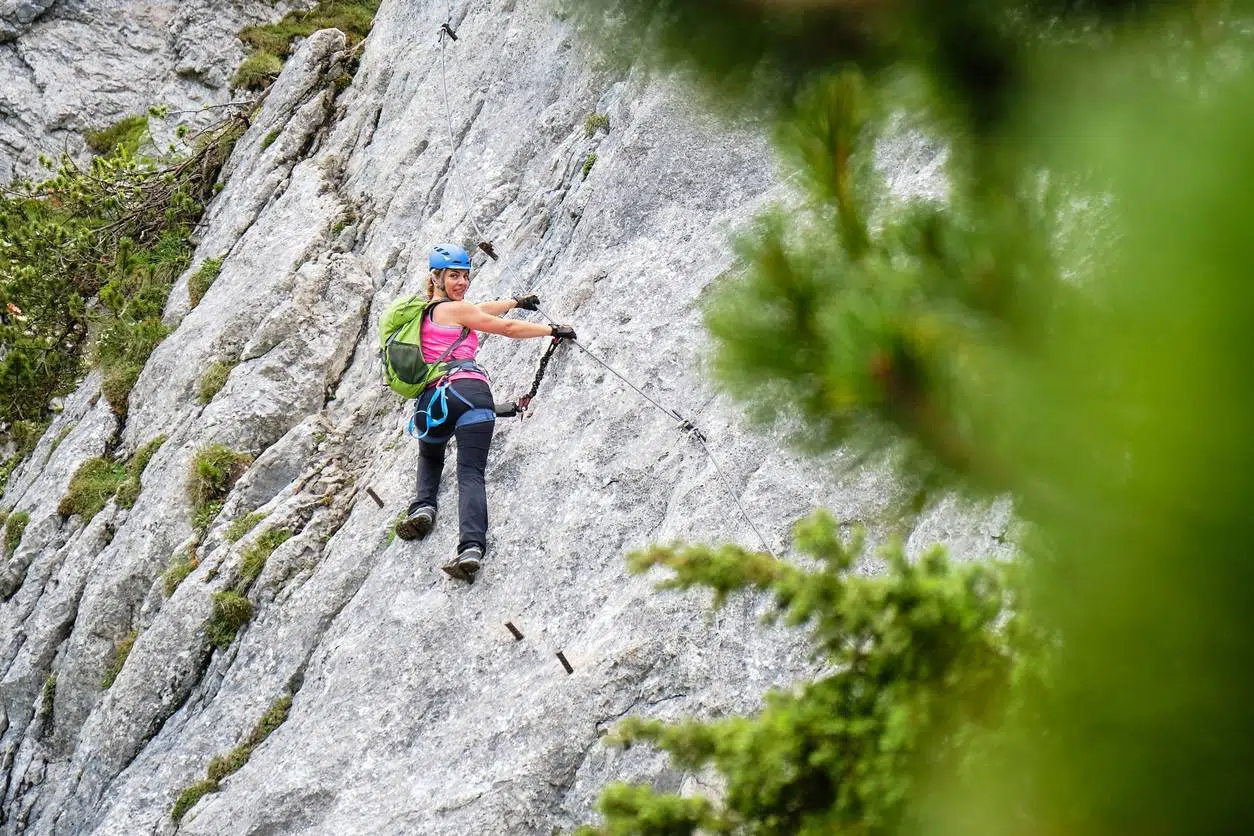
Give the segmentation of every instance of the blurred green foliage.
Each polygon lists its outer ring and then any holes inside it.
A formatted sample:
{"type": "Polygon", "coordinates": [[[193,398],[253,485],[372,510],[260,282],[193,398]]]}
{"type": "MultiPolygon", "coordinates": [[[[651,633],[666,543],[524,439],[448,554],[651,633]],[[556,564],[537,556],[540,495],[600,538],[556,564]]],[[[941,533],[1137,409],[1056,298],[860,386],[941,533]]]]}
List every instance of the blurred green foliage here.
{"type": "Polygon", "coordinates": [[[935,772],[959,774],[968,768],[973,753],[966,743],[983,729],[1000,728],[1023,707],[1021,695],[1037,682],[1044,644],[1019,612],[1013,567],[981,564],[952,565],[938,549],[912,564],[897,546],[883,552],[889,571],[872,577],[852,571],[864,557],[861,539],[843,544],[835,520],[822,511],[797,526],[796,546],[820,567],[808,570],[738,547],[655,547],[631,557],[634,572],[661,566],[674,570],[666,588],[710,587],[717,607],[734,591],[749,588],[771,593],[776,603],[770,619],[810,628],[824,674],[792,692],[769,694],[757,716],[669,724],[632,717],[617,727],[610,741],[624,746],[647,740],[670,752],[677,768],[695,771],[713,765],[726,780],[720,799],[676,798],[643,787],[613,786],[601,800],[606,827],[584,833],[756,832],[785,834],[894,833],[916,825],[935,772]]]}
{"type": "MultiPolygon", "coordinates": [[[[655,740],[686,766],[714,764],[728,783],[727,800],[709,805],[625,789],[607,795],[602,806],[608,833],[746,832],[1111,833],[1237,833],[1251,829],[1245,741],[1254,738],[1251,608],[1254,566],[1241,545],[1254,489],[1254,389],[1245,384],[1254,351],[1248,270],[1254,259],[1254,202],[1247,193],[1254,100],[1248,4],[1200,2],[793,3],[609,0],[584,8],[617,49],[653,48],[662,65],[686,67],[729,112],[755,111],[773,126],[781,160],[801,188],[787,206],[768,211],[738,245],[741,269],[709,302],[718,378],[758,416],[817,451],[851,444],[873,452],[904,451],[905,476],[970,491],[1011,495],[1030,530],[1012,614],[1054,639],[1049,654],[1018,646],[992,623],[964,620],[985,642],[1004,635],[1006,655],[989,663],[990,690],[1008,711],[984,716],[974,695],[932,726],[926,717],[903,715],[896,733],[917,746],[917,760],[884,765],[884,747],[828,747],[857,709],[828,699],[823,680],[772,701],[749,725],[627,726],[627,734],[655,740]],[[797,734],[797,749],[825,764],[851,757],[835,792],[791,793],[801,773],[787,750],[736,761],[723,750],[817,711],[824,720],[797,734]],[[909,146],[945,158],[946,196],[930,200],[893,190],[876,164],[875,148],[909,146]],[[789,791],[745,804],[736,786],[771,786],[778,779],[789,791]],[[886,793],[875,805],[857,799],[877,785],[886,793]]],[[[896,667],[901,693],[931,699],[907,666],[896,667]]],[[[681,572],[691,550],[674,549],[648,558],[681,572]]],[[[880,618],[896,621],[903,609],[884,599],[880,618]]],[[[822,603],[821,613],[842,614],[848,599],[822,603]]],[[[831,573],[820,571],[807,584],[822,590],[831,573]]],[[[934,645],[919,648],[943,667],[934,645]]],[[[944,608],[934,588],[927,606],[944,608]]]]}

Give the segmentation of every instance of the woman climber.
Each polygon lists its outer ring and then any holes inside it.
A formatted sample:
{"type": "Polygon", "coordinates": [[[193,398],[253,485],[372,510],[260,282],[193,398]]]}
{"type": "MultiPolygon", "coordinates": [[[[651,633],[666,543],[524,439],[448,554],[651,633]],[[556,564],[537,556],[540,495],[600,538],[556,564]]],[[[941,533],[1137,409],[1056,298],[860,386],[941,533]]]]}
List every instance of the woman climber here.
{"type": "Polygon", "coordinates": [[[447,360],[448,373],[427,385],[417,399],[411,429],[420,439],[416,497],[410,505],[405,518],[396,524],[396,534],[405,540],[422,539],[433,529],[437,511],[437,496],[448,439],[457,438],[458,505],[460,529],[458,550],[452,561],[441,567],[449,575],[472,583],[485,555],[488,519],[486,498],[485,469],[497,415],[487,373],[475,362],[479,341],[476,331],[520,339],[543,337],[575,340],[575,331],[568,325],[548,325],[500,318],[511,309],[537,310],[540,299],[533,295],[473,304],[463,301],[470,285],[470,258],[466,250],[450,244],[435,245],[429,257],[428,299],[420,326],[421,352],[427,364],[447,360]]]}

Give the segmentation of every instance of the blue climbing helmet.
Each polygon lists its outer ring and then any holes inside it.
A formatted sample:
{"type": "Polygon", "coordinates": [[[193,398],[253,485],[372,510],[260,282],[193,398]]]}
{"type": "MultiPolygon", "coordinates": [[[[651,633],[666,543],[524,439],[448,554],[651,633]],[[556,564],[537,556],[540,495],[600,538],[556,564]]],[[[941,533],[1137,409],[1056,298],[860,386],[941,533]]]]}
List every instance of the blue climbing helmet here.
{"type": "Polygon", "coordinates": [[[471,266],[469,253],[464,249],[456,245],[444,243],[446,244],[438,244],[433,247],[429,257],[429,266],[431,270],[454,269],[461,269],[469,271],[471,266]]]}

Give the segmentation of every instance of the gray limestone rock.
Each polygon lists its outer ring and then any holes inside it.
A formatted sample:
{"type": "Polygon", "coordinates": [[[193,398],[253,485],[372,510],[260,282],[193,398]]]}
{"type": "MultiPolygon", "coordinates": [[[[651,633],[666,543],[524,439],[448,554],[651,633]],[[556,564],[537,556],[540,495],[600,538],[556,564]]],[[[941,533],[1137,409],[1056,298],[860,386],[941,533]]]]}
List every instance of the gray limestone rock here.
{"type": "Polygon", "coordinates": [[[308,2],[252,0],[147,0],[137,3],[120,0],[3,0],[0,4],[0,134],[0,184],[41,174],[36,160],[41,153],[55,158],[64,150],[82,157],[86,132],[103,129],[130,115],[147,113],[149,106],[169,106],[172,117],[148,123],[157,150],[175,141],[174,128],[181,121],[195,127],[212,118],[204,109],[228,102],[228,80],[246,53],[235,35],[247,25],[277,19],[291,9],[309,6],[308,2]]]}
{"type": "MultiPolygon", "coordinates": [[[[32,514],[25,538],[0,572],[0,830],[6,833],[174,833],[171,808],[183,789],[203,779],[211,759],[237,747],[277,698],[294,694],[289,719],[181,820],[180,833],[546,834],[592,819],[597,794],[610,780],[629,779],[689,792],[718,782],[673,770],[657,752],[607,750],[600,738],[622,716],[716,716],[754,710],[764,693],[815,673],[802,636],[757,624],[767,602],[745,594],[711,614],[706,594],[655,594],[652,579],[627,575],[623,552],[655,542],[732,540],[788,553],[792,523],[820,505],[877,539],[900,533],[910,497],[886,465],[867,465],[844,453],[808,459],[754,428],[708,381],[700,301],[732,261],[728,239],[768,204],[794,200],[760,125],[725,125],[694,107],[683,85],[643,74],[606,75],[545,1],[527,0],[459,11],[445,63],[456,156],[451,160],[436,38],[444,4],[387,0],[360,54],[349,56],[341,32],[319,32],[302,43],[241,138],[200,230],[195,263],[223,257],[219,278],[195,308],[181,279],[165,312],[173,333],[151,355],[120,428],[88,376],[0,500],[32,514]],[[589,351],[703,428],[715,458],[607,370],[570,344],[557,350],[528,419],[498,422],[488,474],[492,540],[477,584],[460,586],[438,570],[456,546],[454,455],[449,456],[437,529],[423,542],[392,540],[388,531],[413,491],[418,444],[404,435],[408,406],[380,384],[374,328],[390,300],[422,289],[428,245],[445,239],[475,244],[480,229],[502,258],[475,257],[473,300],[537,292],[547,314],[576,325],[589,351]],[[147,468],[133,509],[110,505],[88,524],[55,512],[75,467],[111,448],[124,457],[159,435],[168,437],[147,468]],[[185,484],[196,450],[220,442],[255,458],[205,532],[194,532],[185,484]],[[215,648],[206,630],[217,592],[243,590],[254,611],[232,644],[215,648]],[[204,406],[195,386],[211,362],[234,364],[225,386],[204,406]],[[119,642],[134,631],[139,638],[111,688],[101,682],[119,642]],[[168,596],[162,573],[194,554],[187,578],[168,596]],[[277,530],[291,535],[257,567],[256,546],[277,530]],[[254,512],[261,522],[235,543],[226,536],[232,522],[254,512]],[[610,128],[586,136],[584,118],[605,112],[610,128]],[[359,56],[360,65],[346,90],[335,78],[359,56]]],[[[258,16],[256,6],[142,4],[161,26],[128,21],[88,73],[69,59],[93,34],[85,0],[62,0],[38,17],[36,2],[0,6],[0,24],[20,32],[0,46],[0,66],[26,63],[23,110],[0,109],[0,147],[11,155],[162,90],[196,83],[216,97],[240,21],[258,16]],[[108,73],[138,72],[147,84],[103,97],[96,81],[108,73]],[[18,149],[14,125],[46,131],[18,149]]],[[[1006,556],[1009,506],[974,507],[948,498],[905,521],[912,553],[945,541],[966,557],[1006,556]]],[[[546,342],[487,338],[479,352],[500,402],[526,391],[546,342]]],[[[906,135],[880,155],[898,193],[943,196],[938,150],[906,135]]]]}

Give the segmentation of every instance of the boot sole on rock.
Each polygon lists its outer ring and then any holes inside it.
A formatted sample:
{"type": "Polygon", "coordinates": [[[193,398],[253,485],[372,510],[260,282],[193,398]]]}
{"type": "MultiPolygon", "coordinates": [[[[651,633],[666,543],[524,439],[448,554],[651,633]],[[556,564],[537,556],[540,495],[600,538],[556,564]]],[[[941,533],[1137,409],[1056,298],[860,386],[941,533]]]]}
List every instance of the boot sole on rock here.
{"type": "Polygon", "coordinates": [[[397,524],[395,530],[397,536],[405,540],[421,540],[432,530],[434,523],[434,518],[425,515],[404,520],[397,524]]]}
{"type": "Polygon", "coordinates": [[[441,566],[441,569],[452,578],[468,582],[473,584],[474,578],[474,574],[468,575],[460,565],[457,559],[441,566]]]}

